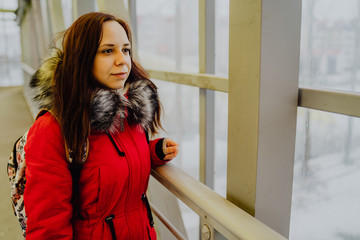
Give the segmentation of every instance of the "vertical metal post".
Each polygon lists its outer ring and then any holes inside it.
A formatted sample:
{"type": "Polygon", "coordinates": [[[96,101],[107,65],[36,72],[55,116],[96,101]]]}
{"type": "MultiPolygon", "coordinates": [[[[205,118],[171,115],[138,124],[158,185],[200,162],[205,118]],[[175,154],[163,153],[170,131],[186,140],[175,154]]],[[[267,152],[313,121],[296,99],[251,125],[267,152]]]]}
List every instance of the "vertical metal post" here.
{"type": "Polygon", "coordinates": [[[130,22],[131,21],[129,13],[126,8],[125,5],[124,0],[97,0],[97,3],[100,11],[103,11],[108,12],[117,16],[123,19],[128,22],[130,22]]]}
{"type": "Polygon", "coordinates": [[[301,1],[274,0],[274,2],[262,1],[261,59],[260,84],[260,104],[258,150],[255,217],[286,237],[289,235],[294,164],[298,94],[299,63],[300,53],[301,21],[301,13],[302,5],[301,1]]]}
{"type": "MultiPolygon", "coordinates": [[[[200,133],[200,181],[204,183],[211,188],[214,188],[214,171],[215,151],[214,153],[215,145],[215,91],[204,89],[200,89],[200,119],[199,123],[200,133]]],[[[199,72],[202,73],[215,74],[215,0],[200,0],[199,3],[199,72]]]]}
{"type": "Polygon", "coordinates": [[[133,31],[132,32],[134,36],[135,34],[135,38],[133,38],[132,47],[133,57],[137,62],[138,60],[137,47],[136,45],[137,41],[137,32],[136,11],[136,0],[129,0],[128,9],[126,8],[124,0],[96,0],[97,3],[99,8],[99,11],[102,11],[107,12],[119,17],[127,22],[130,26],[133,31]],[[136,19],[134,23],[130,22],[134,19],[136,19]]]}
{"type": "Polygon", "coordinates": [[[128,9],[130,17],[130,21],[132,29],[133,39],[133,40],[136,44],[138,39],[137,24],[137,19],[136,4],[136,0],[128,0],[128,9]]]}
{"type": "Polygon", "coordinates": [[[258,138],[259,101],[260,95],[260,53],[261,31],[261,0],[249,1],[244,1],[230,0],[229,11],[230,9],[229,30],[229,90],[228,97],[229,101],[228,124],[228,152],[227,175],[227,199],[254,216],[255,213],[256,185],[257,170],[258,138]]]}
{"type": "Polygon", "coordinates": [[[61,0],[49,0],[48,3],[49,10],[50,14],[51,28],[52,34],[55,34],[64,30],[65,28],[63,13],[62,8],[61,0]]]}
{"type": "Polygon", "coordinates": [[[77,18],[86,13],[95,11],[95,0],[73,0],[73,20],[74,22],[77,18]]]}
{"type": "Polygon", "coordinates": [[[42,18],[43,23],[45,40],[46,45],[47,49],[49,47],[49,43],[51,43],[53,35],[52,37],[51,34],[51,28],[49,16],[48,6],[48,2],[46,1],[40,1],[41,10],[42,18]]]}
{"type": "Polygon", "coordinates": [[[35,27],[35,35],[37,36],[38,46],[38,50],[40,58],[46,57],[45,56],[47,48],[46,38],[45,31],[45,26],[43,22],[42,13],[41,14],[42,9],[39,0],[35,0],[30,4],[32,4],[32,8],[33,12],[35,27]]]}
{"type": "Polygon", "coordinates": [[[275,0],[271,2],[259,0],[251,1],[244,1],[230,0],[229,89],[228,163],[227,176],[227,198],[231,201],[283,235],[288,237],[290,218],[294,160],[297,105],[301,10],[301,1],[295,1],[275,0]]]}

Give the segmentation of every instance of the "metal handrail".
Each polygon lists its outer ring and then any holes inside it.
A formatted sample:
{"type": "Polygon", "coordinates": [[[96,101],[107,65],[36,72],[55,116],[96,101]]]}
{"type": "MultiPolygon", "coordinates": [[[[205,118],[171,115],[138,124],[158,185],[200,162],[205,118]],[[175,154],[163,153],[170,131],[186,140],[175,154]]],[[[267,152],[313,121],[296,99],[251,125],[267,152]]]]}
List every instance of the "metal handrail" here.
{"type": "Polygon", "coordinates": [[[187,238],[183,236],[169,220],[156,208],[154,204],[150,203],[151,209],[152,211],[164,225],[177,239],[182,240],[186,240],[187,238]]]}
{"type": "Polygon", "coordinates": [[[151,174],[155,178],[170,191],[187,205],[202,218],[206,220],[213,227],[224,236],[228,239],[257,240],[283,240],[287,239],[252,216],[247,213],[206,186],[172,164],[168,163],[163,166],[158,167],[152,170],[151,174]]]}

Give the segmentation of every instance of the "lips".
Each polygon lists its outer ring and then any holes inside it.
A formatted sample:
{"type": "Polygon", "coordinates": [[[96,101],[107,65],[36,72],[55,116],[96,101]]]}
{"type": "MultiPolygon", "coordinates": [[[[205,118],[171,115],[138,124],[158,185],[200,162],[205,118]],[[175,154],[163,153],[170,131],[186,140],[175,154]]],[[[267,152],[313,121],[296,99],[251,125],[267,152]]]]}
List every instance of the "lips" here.
{"type": "Polygon", "coordinates": [[[116,73],[110,74],[113,76],[117,78],[123,79],[127,77],[127,72],[118,72],[120,73],[116,73]]]}

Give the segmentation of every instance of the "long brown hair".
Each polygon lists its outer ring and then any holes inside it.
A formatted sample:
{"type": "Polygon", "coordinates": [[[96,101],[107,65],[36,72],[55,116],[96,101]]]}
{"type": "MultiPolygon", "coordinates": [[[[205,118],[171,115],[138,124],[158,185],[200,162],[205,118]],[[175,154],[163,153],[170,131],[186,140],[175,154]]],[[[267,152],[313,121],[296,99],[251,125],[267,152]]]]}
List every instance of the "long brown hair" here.
{"type": "MultiPolygon", "coordinates": [[[[85,154],[85,147],[90,131],[91,105],[91,101],[99,86],[92,73],[92,69],[94,61],[102,36],[102,27],[104,22],[109,21],[117,21],[124,29],[131,44],[132,41],[130,28],[126,22],[110,14],[98,12],[92,12],[83,15],[74,22],[63,34],[62,44],[63,52],[63,59],[59,62],[54,75],[54,93],[55,97],[53,109],[52,110],[58,119],[67,148],[71,150],[71,158],[74,163],[80,165],[85,154]]],[[[147,81],[156,93],[158,88],[151,82],[147,73],[138,63],[134,61],[131,54],[131,60],[132,66],[127,83],[130,83],[138,80],[147,81]]],[[[151,134],[156,133],[161,126],[160,120],[161,110],[160,101],[155,108],[154,119],[151,130],[151,134]]]]}

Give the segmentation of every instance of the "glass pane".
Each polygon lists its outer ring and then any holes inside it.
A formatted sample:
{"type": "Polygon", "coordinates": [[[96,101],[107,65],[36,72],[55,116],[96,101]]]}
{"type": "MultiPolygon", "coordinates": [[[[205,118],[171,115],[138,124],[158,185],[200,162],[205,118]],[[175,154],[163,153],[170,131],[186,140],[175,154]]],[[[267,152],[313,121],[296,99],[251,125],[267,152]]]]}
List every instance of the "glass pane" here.
{"type": "Polygon", "coordinates": [[[221,75],[227,77],[228,75],[228,61],[229,51],[228,53],[229,47],[229,0],[215,0],[215,4],[216,8],[215,9],[215,75],[221,75]]]}
{"type": "Polygon", "coordinates": [[[290,236],[290,240],[344,239],[360,239],[360,190],[360,119],[337,114],[299,108],[298,112],[297,133],[294,172],[290,236]]]}
{"type": "Polygon", "coordinates": [[[1,0],[0,3],[0,8],[5,9],[12,10],[16,10],[18,6],[18,1],[16,0],[1,0]]]}
{"type": "Polygon", "coordinates": [[[179,150],[179,154],[172,162],[196,179],[199,179],[199,88],[185,85],[181,85],[165,81],[153,80],[156,85],[157,85],[160,99],[162,103],[164,111],[163,120],[163,126],[166,132],[161,134],[161,135],[170,137],[179,143],[180,148],[179,150]]]}
{"type": "Polygon", "coordinates": [[[187,234],[188,239],[199,239],[199,235],[200,217],[191,209],[180,200],[178,200],[179,206],[181,209],[182,213],[182,217],[183,221],[187,234]]]}
{"type": "Polygon", "coordinates": [[[61,1],[62,5],[62,9],[64,20],[65,29],[66,29],[71,26],[72,22],[73,22],[72,15],[72,0],[63,0],[61,1]]]}
{"type": "Polygon", "coordinates": [[[226,198],[227,163],[227,141],[228,119],[228,94],[221,92],[216,92],[215,95],[215,164],[214,168],[215,173],[214,180],[214,191],[226,198]]]}
{"type": "Polygon", "coordinates": [[[145,0],[136,0],[137,8],[138,48],[139,59],[145,68],[155,69],[171,71],[198,72],[198,1],[186,0],[155,0],[151,1],[145,0]]]}
{"type": "Polygon", "coordinates": [[[303,0],[302,19],[301,49],[300,62],[300,84],[306,86],[324,87],[336,89],[360,91],[360,71],[359,73],[360,62],[360,1],[354,0],[303,0]]]}
{"type": "MultiPolygon", "coordinates": [[[[7,12],[1,12],[0,15],[0,77],[0,86],[9,86],[22,85],[23,81],[23,74],[21,66],[21,56],[20,33],[20,29],[15,20],[17,16],[13,13],[7,12]]],[[[10,9],[16,8],[17,5],[12,4],[17,1],[9,1],[1,7],[3,8],[10,9]]]]}
{"type": "MultiPolygon", "coordinates": [[[[170,137],[179,143],[179,155],[171,162],[196,179],[199,179],[199,88],[167,82],[165,81],[153,80],[158,88],[159,96],[163,106],[163,126],[167,133],[160,133],[161,137],[170,137]]],[[[178,200],[182,215],[183,220],[189,239],[198,239],[199,233],[199,217],[192,210],[179,200],[178,200]]]]}

